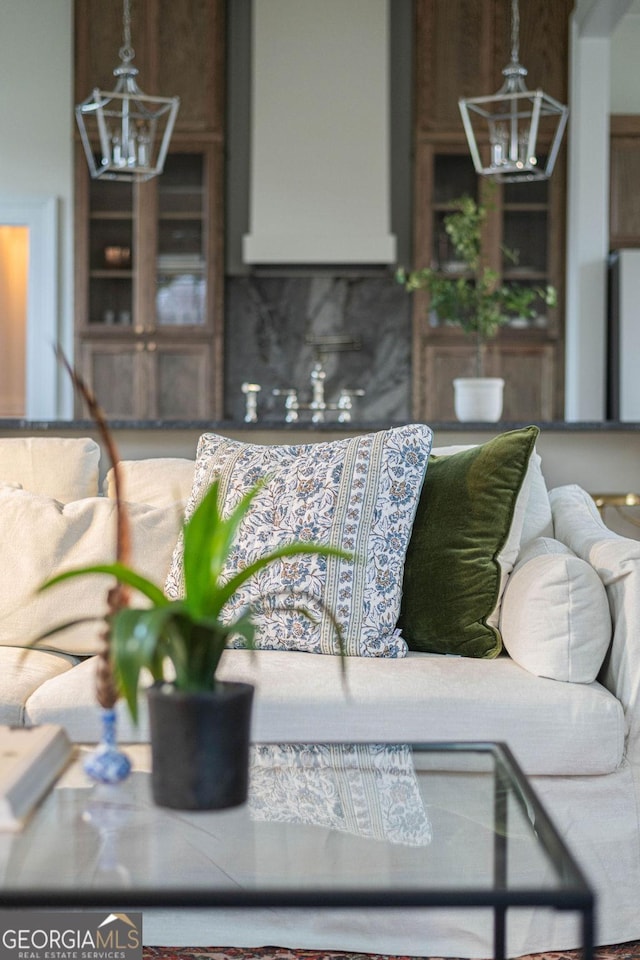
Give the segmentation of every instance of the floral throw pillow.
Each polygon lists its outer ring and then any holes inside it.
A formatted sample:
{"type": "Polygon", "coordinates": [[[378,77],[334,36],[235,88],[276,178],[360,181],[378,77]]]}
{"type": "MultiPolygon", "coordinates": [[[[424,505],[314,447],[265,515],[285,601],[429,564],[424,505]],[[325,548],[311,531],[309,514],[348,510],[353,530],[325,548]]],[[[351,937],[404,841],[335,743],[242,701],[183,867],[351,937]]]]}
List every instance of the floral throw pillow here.
{"type": "MultiPolygon", "coordinates": [[[[227,618],[251,607],[258,629],[257,646],[337,655],[339,648],[328,609],[333,611],[343,632],[347,655],[402,657],[408,649],[396,629],[400,606],[405,556],[433,438],[428,426],[415,424],[339,441],[286,446],[253,445],[205,433],[199,440],[192,492],[185,512],[188,519],[213,481],[218,480],[225,515],[260,478],[267,478],[243,522],[224,574],[229,577],[260,555],[295,540],[330,544],[354,552],[356,561],[315,555],[303,555],[276,561],[239,589],[225,609],[227,618]],[[312,621],[295,608],[303,602],[313,616],[312,621]]],[[[183,596],[182,539],[176,546],[165,589],[170,598],[183,596]]]]}

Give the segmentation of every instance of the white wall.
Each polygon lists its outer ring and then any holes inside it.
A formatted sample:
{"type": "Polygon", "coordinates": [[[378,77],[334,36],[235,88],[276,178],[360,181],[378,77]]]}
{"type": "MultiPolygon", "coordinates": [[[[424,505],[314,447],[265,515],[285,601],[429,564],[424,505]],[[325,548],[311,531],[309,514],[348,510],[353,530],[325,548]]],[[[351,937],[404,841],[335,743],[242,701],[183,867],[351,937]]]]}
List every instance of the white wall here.
{"type": "MultiPolygon", "coordinates": [[[[0,194],[21,197],[57,197],[59,222],[58,337],[66,352],[71,354],[73,338],[73,265],[73,43],[72,0],[0,0],[0,194]]],[[[60,375],[60,391],[65,393],[59,400],[58,416],[70,415],[69,389],[60,375]]],[[[50,349],[53,358],[52,346],[43,344],[43,349],[50,349]]]]}
{"type": "Polygon", "coordinates": [[[396,245],[390,233],[389,60],[389,0],[257,0],[253,1],[252,113],[250,211],[250,232],[243,243],[246,262],[295,264],[302,263],[394,263],[396,245]]]}
{"type": "Polygon", "coordinates": [[[640,107],[640,68],[638,64],[640,44],[640,0],[577,0],[571,23],[570,88],[570,116],[568,140],[568,183],[565,418],[572,421],[599,420],[605,416],[606,324],[607,296],[607,260],[609,249],[609,114],[615,112],[636,112],[640,107]]]}

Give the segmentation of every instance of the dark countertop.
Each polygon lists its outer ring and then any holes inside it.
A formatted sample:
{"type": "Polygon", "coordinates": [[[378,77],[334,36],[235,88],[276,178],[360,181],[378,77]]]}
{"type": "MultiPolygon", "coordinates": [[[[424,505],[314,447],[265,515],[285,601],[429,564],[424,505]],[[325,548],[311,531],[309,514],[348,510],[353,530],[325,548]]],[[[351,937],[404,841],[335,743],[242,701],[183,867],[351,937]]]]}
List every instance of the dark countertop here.
{"type": "MultiPolygon", "coordinates": [[[[327,432],[361,433],[388,429],[411,421],[376,422],[372,421],[340,423],[332,421],[316,424],[302,420],[292,423],[273,420],[263,420],[252,424],[241,421],[173,420],[121,420],[113,419],[108,422],[112,430],[156,431],[189,430],[220,432],[233,431],[262,432],[266,431],[291,432],[307,431],[320,434],[327,432]]],[[[502,421],[496,423],[478,422],[428,422],[434,432],[472,432],[485,431],[493,433],[516,429],[535,423],[544,432],[637,432],[640,428],[640,423],[615,421],[524,421],[520,422],[502,421]]],[[[23,432],[94,431],[95,425],[90,419],[66,420],[29,420],[17,418],[0,418],[0,431],[13,432],[23,432]]]]}

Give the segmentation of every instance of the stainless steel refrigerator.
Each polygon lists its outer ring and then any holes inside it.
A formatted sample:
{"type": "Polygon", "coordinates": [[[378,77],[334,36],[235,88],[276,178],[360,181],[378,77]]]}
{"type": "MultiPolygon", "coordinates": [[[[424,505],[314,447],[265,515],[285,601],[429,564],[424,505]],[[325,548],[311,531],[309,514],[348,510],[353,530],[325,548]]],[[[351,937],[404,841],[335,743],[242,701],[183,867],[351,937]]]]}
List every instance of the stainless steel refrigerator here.
{"type": "Polygon", "coordinates": [[[607,420],[640,422],[640,249],[621,249],[612,251],[609,258],[607,376],[607,420]]]}

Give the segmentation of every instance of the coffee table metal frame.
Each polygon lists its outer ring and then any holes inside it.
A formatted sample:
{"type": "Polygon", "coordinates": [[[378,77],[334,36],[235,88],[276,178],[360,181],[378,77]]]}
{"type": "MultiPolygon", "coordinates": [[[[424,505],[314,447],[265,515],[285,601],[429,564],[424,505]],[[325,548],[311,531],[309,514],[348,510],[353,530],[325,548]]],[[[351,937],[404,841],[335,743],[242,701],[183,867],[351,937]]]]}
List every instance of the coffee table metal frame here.
{"type": "Polygon", "coordinates": [[[472,752],[492,755],[495,765],[494,808],[494,883],[492,890],[468,888],[433,890],[402,889],[358,890],[336,888],[319,890],[283,889],[255,890],[186,888],[120,888],[116,890],[89,888],[79,890],[48,888],[8,889],[0,882],[0,908],[111,908],[141,909],[155,907],[188,908],[242,907],[359,908],[492,908],[494,916],[494,959],[504,960],[506,953],[506,925],[508,909],[514,907],[544,907],[562,911],[576,912],[580,914],[583,960],[593,960],[595,929],[595,895],[583,873],[507,745],[499,742],[426,742],[410,744],[415,750],[436,753],[472,752]],[[508,846],[507,789],[517,800],[562,883],[552,889],[509,889],[507,883],[507,850],[508,846]]]}

